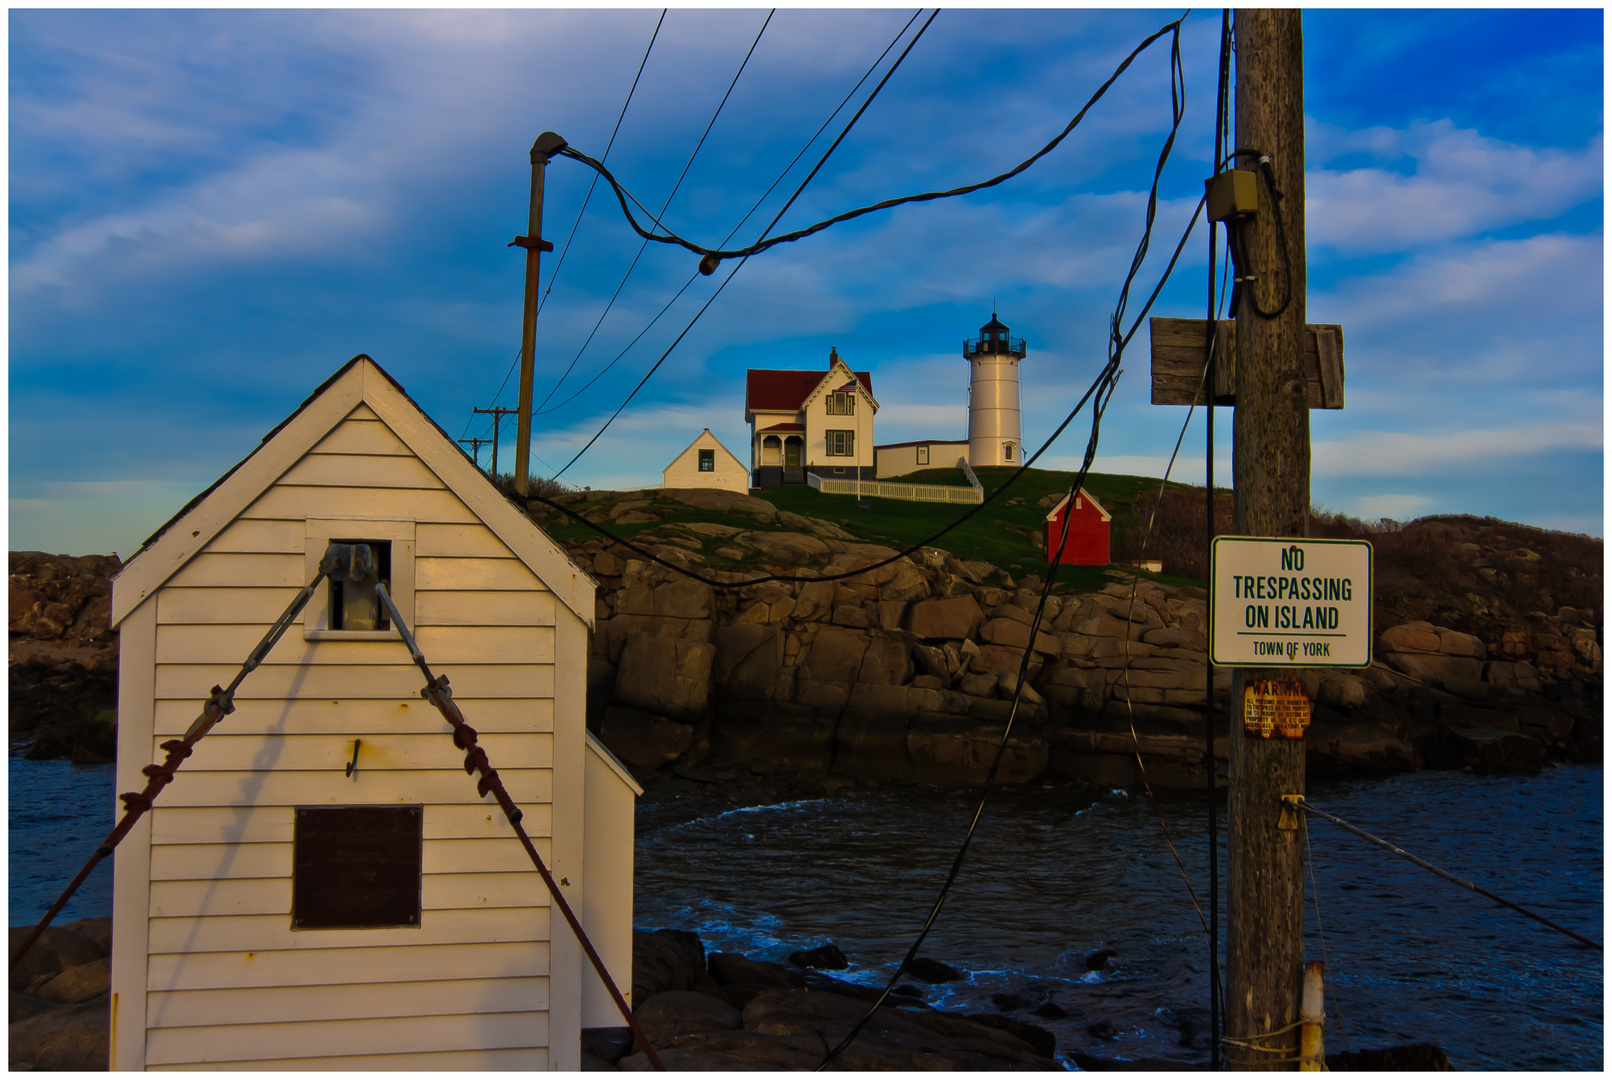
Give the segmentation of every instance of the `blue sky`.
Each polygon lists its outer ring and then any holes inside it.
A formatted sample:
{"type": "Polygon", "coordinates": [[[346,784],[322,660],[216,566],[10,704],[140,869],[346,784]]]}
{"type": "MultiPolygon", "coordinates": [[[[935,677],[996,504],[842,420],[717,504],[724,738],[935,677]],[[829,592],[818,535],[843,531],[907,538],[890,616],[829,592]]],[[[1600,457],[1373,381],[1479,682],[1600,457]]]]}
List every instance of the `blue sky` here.
{"type": "MultiPolygon", "coordinates": [[[[11,548],[130,554],[150,531],[246,453],[317,384],[358,351],[375,356],[452,435],[477,435],[519,348],[523,259],[504,243],[525,229],[528,145],[545,128],[601,155],[659,11],[10,11],[9,483],[11,548]]],[[[1469,512],[1600,535],[1603,510],[1603,13],[1589,11],[1315,11],[1305,14],[1310,321],[1345,325],[1348,408],[1312,414],[1314,502],[1363,517],[1469,512]]],[[[1106,323],[1141,227],[1146,188],[1170,115],[1163,41],[1142,56],[1070,139],[1028,173],[986,193],[874,215],[751,259],[608,433],[565,476],[593,487],[645,486],[705,426],[744,457],[743,378],[746,367],[821,367],[831,347],[874,376],[879,442],[962,435],[967,368],[959,345],[996,309],[1031,348],[1023,367],[1026,444],[1047,436],[1102,364],[1106,323]]],[[[784,230],[875,199],[981,179],[1018,162],[1058,130],[1136,42],[1174,16],[1170,11],[945,10],[780,226],[784,230]]],[[[912,14],[911,10],[780,10],[775,15],[665,217],[681,233],[714,244],[732,228],[912,14]]],[[[670,10],[608,161],[633,193],[658,210],[766,17],[765,10],[670,10]]],[[[603,189],[595,192],[542,311],[536,360],[539,401],[576,356],[639,245],[603,189]]],[[[1184,227],[1210,166],[1218,10],[1189,17],[1183,36],[1188,115],[1166,178],[1146,287],[1184,227]]],[[[535,470],[562,465],[589,438],[727,274],[698,280],[607,374],[535,424],[535,470]]],[[[1159,475],[1186,411],[1150,405],[1144,329],[1104,424],[1098,468],[1159,475]]],[[[653,245],[553,401],[567,400],[622,350],[694,270],[691,255],[653,245]]],[[[563,158],[550,166],[545,234],[562,246],[580,210],[590,174],[563,158]]],[[[1155,313],[1201,317],[1207,240],[1199,232],[1155,313]]],[[[1205,466],[1200,412],[1173,475],[1201,483],[1205,466]]],[[[1077,463],[1086,435],[1078,423],[1042,463],[1077,463]]],[[[1217,479],[1230,477],[1230,410],[1220,410],[1217,479]]],[[[801,164],[760,210],[763,224],[806,172],[801,164]]],[[[512,377],[496,401],[516,404],[512,377]]]]}

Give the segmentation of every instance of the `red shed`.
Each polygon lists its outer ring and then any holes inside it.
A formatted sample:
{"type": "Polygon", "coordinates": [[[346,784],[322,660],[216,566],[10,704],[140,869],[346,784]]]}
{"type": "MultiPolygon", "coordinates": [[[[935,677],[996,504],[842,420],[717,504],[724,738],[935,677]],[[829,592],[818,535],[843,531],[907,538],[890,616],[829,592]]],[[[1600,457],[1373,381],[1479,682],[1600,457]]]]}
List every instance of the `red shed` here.
{"type": "MultiPolygon", "coordinates": [[[[1068,565],[1108,565],[1110,561],[1110,515],[1083,487],[1077,494],[1074,511],[1070,519],[1069,532],[1059,562],[1068,565]]],[[[1066,495],[1046,516],[1044,554],[1050,564],[1054,559],[1060,540],[1069,499],[1066,495]]]]}

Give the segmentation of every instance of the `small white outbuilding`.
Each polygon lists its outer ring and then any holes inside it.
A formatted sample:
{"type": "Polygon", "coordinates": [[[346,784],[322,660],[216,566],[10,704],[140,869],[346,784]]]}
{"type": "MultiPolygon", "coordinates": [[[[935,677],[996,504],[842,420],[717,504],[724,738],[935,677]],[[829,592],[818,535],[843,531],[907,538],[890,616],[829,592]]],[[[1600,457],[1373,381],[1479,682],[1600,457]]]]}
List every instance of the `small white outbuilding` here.
{"type": "MultiPolygon", "coordinates": [[[[480,797],[444,720],[418,693],[425,682],[394,629],[347,615],[347,599],[327,583],[236,696],[236,710],[207,735],[115,855],[111,1066],[116,1069],[357,1069],[458,1070],[580,1068],[580,1029],[623,1023],[492,797],[480,797]]],[[[162,741],[183,735],[215,683],[224,684],[304,584],[330,541],[366,542],[433,671],[449,675],[455,698],[516,803],[537,846],[630,1003],[633,807],[637,785],[584,728],[587,636],[595,615],[595,582],[498,490],[374,361],[361,355],[341,368],[237,465],[148,541],[114,581],[113,624],[120,632],[118,792],[138,791],[162,741]]]]}
{"type": "Polygon", "coordinates": [[[751,479],[749,468],[726,448],[707,428],[663,469],[663,489],[711,488],[748,493],[751,479]]]}

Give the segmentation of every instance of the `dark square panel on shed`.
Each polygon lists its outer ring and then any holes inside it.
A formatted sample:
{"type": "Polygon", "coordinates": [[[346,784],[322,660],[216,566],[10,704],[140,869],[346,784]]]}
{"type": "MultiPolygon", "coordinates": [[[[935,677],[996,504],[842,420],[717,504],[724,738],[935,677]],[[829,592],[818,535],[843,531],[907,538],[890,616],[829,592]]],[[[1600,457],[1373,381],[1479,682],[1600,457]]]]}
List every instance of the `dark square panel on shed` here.
{"type": "Polygon", "coordinates": [[[383,806],[298,807],[295,812],[292,929],[374,928],[420,925],[423,826],[423,806],[383,806]]]}

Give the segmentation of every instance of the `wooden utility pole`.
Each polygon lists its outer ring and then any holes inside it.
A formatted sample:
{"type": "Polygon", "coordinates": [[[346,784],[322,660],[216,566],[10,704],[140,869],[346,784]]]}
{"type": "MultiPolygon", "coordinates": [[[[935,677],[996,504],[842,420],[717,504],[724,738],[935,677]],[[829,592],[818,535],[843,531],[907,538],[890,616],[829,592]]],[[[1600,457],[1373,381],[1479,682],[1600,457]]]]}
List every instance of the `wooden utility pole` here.
{"type": "Polygon", "coordinates": [[[502,419],[507,415],[519,415],[519,409],[512,409],[504,407],[495,406],[486,409],[480,408],[473,408],[473,414],[487,414],[493,416],[493,426],[491,466],[491,474],[495,479],[498,474],[498,447],[500,439],[500,428],[502,419]]]}
{"type": "Polygon", "coordinates": [[[493,441],[491,439],[476,437],[464,438],[457,440],[459,443],[471,445],[472,449],[473,459],[479,470],[479,451],[481,446],[493,441]]]}
{"type": "MultiPolygon", "coordinates": [[[[1309,412],[1302,355],[1305,320],[1305,231],[1301,13],[1297,10],[1239,9],[1236,13],[1236,146],[1268,156],[1280,206],[1263,179],[1259,183],[1257,216],[1240,226],[1247,242],[1242,299],[1237,313],[1233,458],[1236,531],[1244,536],[1299,537],[1307,536],[1310,468],[1309,412]],[[1286,306],[1276,318],[1264,318],[1253,307],[1273,313],[1287,298],[1286,306]],[[1281,219],[1284,246],[1278,243],[1277,213],[1281,219]]],[[[1226,998],[1227,1061],[1234,1068],[1293,1070],[1298,1046],[1298,1022],[1303,969],[1303,888],[1299,833],[1278,828],[1282,795],[1305,792],[1304,741],[1245,737],[1242,719],[1244,684],[1254,679],[1293,679],[1294,671],[1239,668],[1234,673],[1230,730],[1226,998]],[[1235,1042],[1257,1045],[1270,1052],[1249,1049],[1235,1042]]],[[[1237,168],[1260,169],[1258,158],[1239,157],[1237,168]]]]}
{"type": "Polygon", "coordinates": [[[541,238],[545,172],[547,161],[567,145],[564,139],[551,131],[545,131],[535,141],[530,151],[531,175],[528,234],[516,237],[508,246],[520,246],[526,250],[526,265],[521,366],[519,389],[515,484],[516,491],[524,496],[528,491],[531,427],[532,393],[535,365],[535,328],[538,303],[540,252],[553,250],[553,244],[541,238]]]}

